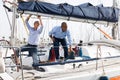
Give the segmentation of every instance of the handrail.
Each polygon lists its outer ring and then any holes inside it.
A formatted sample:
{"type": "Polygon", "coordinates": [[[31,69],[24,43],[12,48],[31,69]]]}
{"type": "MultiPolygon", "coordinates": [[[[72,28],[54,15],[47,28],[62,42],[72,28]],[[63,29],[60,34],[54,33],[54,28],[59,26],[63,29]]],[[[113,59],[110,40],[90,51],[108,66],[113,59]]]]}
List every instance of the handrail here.
{"type": "Polygon", "coordinates": [[[111,56],[113,57],[109,57],[99,58],[93,58],[89,59],[88,57],[88,59],[78,60],[66,61],[60,62],[56,62],[44,63],[36,64],[33,66],[45,66],[58,65],[62,65],[72,63],[82,62],[86,62],[87,60],[87,62],[97,60],[107,59],[116,58],[120,58],[120,56],[111,56]]]}

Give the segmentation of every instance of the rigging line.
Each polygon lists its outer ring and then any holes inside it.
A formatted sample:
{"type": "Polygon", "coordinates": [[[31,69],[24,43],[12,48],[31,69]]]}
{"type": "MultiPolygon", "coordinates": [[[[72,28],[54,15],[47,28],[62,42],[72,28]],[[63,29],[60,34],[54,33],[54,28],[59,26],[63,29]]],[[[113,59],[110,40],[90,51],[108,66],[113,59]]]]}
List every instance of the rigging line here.
{"type": "MultiPolygon", "coordinates": [[[[10,26],[11,32],[12,30],[12,24],[10,23],[10,19],[8,15],[7,10],[4,8],[8,21],[8,22],[10,26]]],[[[4,4],[5,4],[3,0],[2,1],[4,6],[4,4]]]]}
{"type": "MultiPolygon", "coordinates": [[[[97,47],[99,51],[99,56],[102,58],[101,46],[99,44],[98,47],[97,47]]],[[[100,61],[102,61],[102,65],[103,75],[105,75],[106,74],[104,68],[103,59],[100,61]]]]}
{"type": "MultiPolygon", "coordinates": [[[[48,27],[47,34],[48,34],[50,30],[49,31],[50,22],[50,18],[48,18],[48,27]]],[[[48,43],[50,43],[49,40],[49,36],[48,39],[48,43]]]]}
{"type": "Polygon", "coordinates": [[[29,32],[27,28],[23,17],[22,14],[20,14],[24,27],[28,36],[29,32]]]}
{"type": "Polygon", "coordinates": [[[93,28],[91,24],[91,31],[90,29],[91,32],[89,34],[89,42],[90,40],[90,39],[95,40],[95,31],[94,26],[93,28]]]}
{"type": "Polygon", "coordinates": [[[95,27],[101,32],[103,33],[106,38],[107,36],[107,38],[112,40],[113,38],[106,33],[101,29],[94,24],[93,23],[94,27],[95,27]]]}
{"type": "Polygon", "coordinates": [[[92,36],[92,39],[95,40],[96,38],[95,39],[96,35],[94,27],[92,31],[93,31],[92,34],[93,32],[92,36]]]}
{"type": "MultiPolygon", "coordinates": [[[[50,33],[49,32],[49,24],[50,26],[49,21],[50,18],[48,16],[47,20],[47,24],[48,28],[46,30],[46,34],[50,33]]],[[[49,36],[47,39],[47,43],[49,43],[49,36]]]]}
{"type": "MultiPolygon", "coordinates": [[[[45,30],[46,30],[48,25],[46,23],[46,26],[43,30],[42,40],[41,43],[45,42],[44,41],[45,34],[45,30]]],[[[47,20],[46,19],[46,21],[47,21],[47,20]]]]}
{"type": "Polygon", "coordinates": [[[91,35],[93,31],[94,28],[91,28],[91,30],[87,29],[88,35],[88,41],[90,41],[91,35]],[[90,32],[89,33],[89,31],[90,31],[90,32]]]}
{"type": "MultiPolygon", "coordinates": [[[[106,29],[107,31],[111,31],[112,28],[111,27],[107,25],[107,26],[104,25],[104,27],[107,27],[106,29]]],[[[108,33],[109,35],[113,33],[111,32],[108,33]]]]}

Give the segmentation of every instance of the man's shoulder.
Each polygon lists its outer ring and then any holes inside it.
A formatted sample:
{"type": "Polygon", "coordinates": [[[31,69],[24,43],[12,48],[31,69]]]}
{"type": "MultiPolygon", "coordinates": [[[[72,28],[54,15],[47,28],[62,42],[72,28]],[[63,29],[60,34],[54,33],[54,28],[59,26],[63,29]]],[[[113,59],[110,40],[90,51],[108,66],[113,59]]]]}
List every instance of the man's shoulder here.
{"type": "Polygon", "coordinates": [[[60,29],[62,27],[58,26],[54,26],[56,27],[53,27],[53,29],[60,29]]]}
{"type": "Polygon", "coordinates": [[[56,26],[53,28],[61,28],[61,26],[56,26]]]}

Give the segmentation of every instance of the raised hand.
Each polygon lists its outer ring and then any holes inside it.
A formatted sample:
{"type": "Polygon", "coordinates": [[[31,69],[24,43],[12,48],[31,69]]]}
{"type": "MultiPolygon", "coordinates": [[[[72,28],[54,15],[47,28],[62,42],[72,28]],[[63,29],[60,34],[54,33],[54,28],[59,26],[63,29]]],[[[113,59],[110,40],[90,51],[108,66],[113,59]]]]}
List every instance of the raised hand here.
{"type": "Polygon", "coordinates": [[[41,18],[41,16],[39,15],[36,17],[41,18]]]}

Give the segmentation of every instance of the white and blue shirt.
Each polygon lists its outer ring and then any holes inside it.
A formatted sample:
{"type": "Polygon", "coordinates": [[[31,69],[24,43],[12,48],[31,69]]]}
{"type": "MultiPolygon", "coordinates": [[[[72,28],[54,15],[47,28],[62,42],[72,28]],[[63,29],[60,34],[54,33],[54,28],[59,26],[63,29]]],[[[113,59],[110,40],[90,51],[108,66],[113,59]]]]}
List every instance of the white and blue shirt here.
{"type": "Polygon", "coordinates": [[[69,44],[70,46],[72,41],[71,38],[71,36],[69,30],[68,30],[64,32],[62,30],[61,26],[57,26],[55,27],[49,32],[49,37],[51,35],[57,38],[63,39],[67,37],[65,36],[67,36],[69,44]]]}
{"type": "Polygon", "coordinates": [[[26,25],[27,25],[29,31],[28,44],[34,45],[38,45],[39,43],[39,36],[41,33],[43,29],[43,26],[39,26],[36,31],[33,27],[29,26],[31,25],[27,22],[29,21],[26,21],[26,25]]]}

